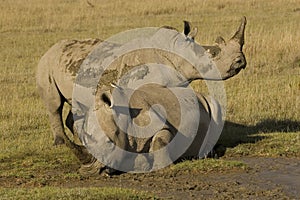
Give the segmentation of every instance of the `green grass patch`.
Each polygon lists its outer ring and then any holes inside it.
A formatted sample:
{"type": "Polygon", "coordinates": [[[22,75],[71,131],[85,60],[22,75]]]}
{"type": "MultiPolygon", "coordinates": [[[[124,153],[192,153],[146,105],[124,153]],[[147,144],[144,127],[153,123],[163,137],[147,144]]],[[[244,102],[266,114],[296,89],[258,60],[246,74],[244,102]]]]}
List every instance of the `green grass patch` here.
{"type": "Polygon", "coordinates": [[[226,157],[243,156],[253,156],[276,157],[300,157],[300,133],[298,132],[280,133],[266,133],[256,134],[249,137],[258,138],[256,137],[265,138],[253,143],[249,142],[249,143],[246,142],[239,144],[232,148],[228,148],[225,155],[226,157]]]}
{"type": "Polygon", "coordinates": [[[56,199],[70,200],[77,199],[84,199],[88,200],[97,199],[126,199],[130,200],[149,199],[156,199],[152,195],[145,192],[138,192],[134,190],[124,189],[120,188],[106,187],[98,188],[94,187],[90,188],[69,188],[47,187],[42,188],[29,188],[25,189],[21,188],[17,189],[5,188],[0,188],[0,193],[1,199],[5,200],[38,199],[40,200],[45,199],[56,199]]]}
{"type": "Polygon", "coordinates": [[[200,160],[188,160],[177,164],[170,167],[171,171],[177,173],[175,172],[190,173],[190,172],[197,173],[220,172],[229,171],[239,170],[243,170],[247,169],[247,165],[242,162],[238,161],[232,161],[220,159],[204,159],[200,160]]]}

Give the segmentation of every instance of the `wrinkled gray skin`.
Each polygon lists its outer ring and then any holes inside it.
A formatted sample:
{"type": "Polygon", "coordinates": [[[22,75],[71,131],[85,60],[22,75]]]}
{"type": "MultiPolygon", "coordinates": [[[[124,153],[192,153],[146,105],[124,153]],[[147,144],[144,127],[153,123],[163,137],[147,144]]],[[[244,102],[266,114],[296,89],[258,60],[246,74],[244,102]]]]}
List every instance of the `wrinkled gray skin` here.
{"type": "MultiPolygon", "coordinates": [[[[72,142],[65,133],[63,122],[65,121],[68,128],[73,132],[73,121],[71,111],[66,120],[62,118],[62,112],[65,102],[71,105],[73,86],[76,76],[81,64],[87,56],[101,41],[97,39],[90,39],[80,41],[76,40],[64,40],[57,43],[49,49],[41,59],[38,66],[37,73],[37,87],[41,97],[45,104],[47,109],[53,134],[54,134],[54,144],[57,145],[65,143],[71,148],[81,161],[83,164],[95,162],[95,159],[87,153],[84,147],[72,142]]],[[[246,61],[242,49],[244,42],[244,33],[246,22],[246,18],[244,17],[237,31],[231,39],[227,43],[220,37],[216,40],[216,45],[210,46],[203,46],[211,56],[221,74],[220,80],[225,80],[237,74],[246,67],[246,61]]],[[[197,32],[196,28],[192,32],[188,22],[185,22],[184,34],[194,42],[193,40],[197,32]]],[[[185,78],[190,81],[198,79],[212,79],[197,75],[197,76],[187,73],[185,78]]]]}
{"type": "MultiPolygon", "coordinates": [[[[210,152],[220,136],[221,130],[217,131],[218,128],[222,128],[222,123],[221,108],[217,101],[210,97],[206,97],[198,93],[194,93],[191,88],[178,87],[172,88],[165,87],[157,84],[145,84],[132,93],[132,89],[121,88],[117,87],[107,91],[101,91],[97,93],[98,101],[96,112],[97,119],[105,135],[118,146],[128,152],[145,153],[152,153],[159,150],[164,146],[168,145],[168,151],[162,151],[158,154],[154,154],[154,162],[151,157],[146,157],[149,162],[143,162],[149,164],[148,168],[154,170],[165,164],[165,162],[174,161],[180,158],[205,157],[210,152]],[[151,106],[160,104],[164,109],[164,111],[151,106]],[[175,135],[177,138],[172,145],[168,144],[174,139],[175,135]],[[152,133],[149,137],[145,132],[152,133]],[[150,112],[155,115],[150,118],[150,112]],[[154,120],[157,116],[158,121],[154,120]],[[161,128],[156,130],[157,126],[161,128]]],[[[123,165],[122,169],[127,171],[136,170],[147,170],[145,169],[140,169],[141,165],[131,166],[127,166],[133,158],[126,153],[117,152],[113,156],[111,166],[118,166],[123,165]]],[[[85,134],[82,138],[84,142],[88,144],[97,158],[107,158],[105,150],[101,149],[99,154],[95,153],[99,148],[99,143],[95,142],[93,149],[93,141],[97,141],[98,133],[94,134],[85,134]]]]}

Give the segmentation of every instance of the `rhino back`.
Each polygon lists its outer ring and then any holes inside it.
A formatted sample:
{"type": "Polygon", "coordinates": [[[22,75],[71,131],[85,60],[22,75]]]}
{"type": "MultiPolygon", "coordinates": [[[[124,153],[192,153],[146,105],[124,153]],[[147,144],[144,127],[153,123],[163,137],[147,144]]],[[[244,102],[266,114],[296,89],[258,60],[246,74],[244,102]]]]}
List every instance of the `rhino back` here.
{"type": "MultiPolygon", "coordinates": [[[[99,39],[87,39],[85,40],[63,40],[57,43],[50,48],[44,55],[41,59],[38,65],[37,74],[37,85],[39,89],[44,90],[47,88],[55,86],[64,97],[67,100],[71,100],[72,96],[73,84],[77,75],[77,73],[83,61],[87,56],[94,48],[100,41],[99,39]]],[[[44,96],[48,94],[43,94],[44,96]]]]}

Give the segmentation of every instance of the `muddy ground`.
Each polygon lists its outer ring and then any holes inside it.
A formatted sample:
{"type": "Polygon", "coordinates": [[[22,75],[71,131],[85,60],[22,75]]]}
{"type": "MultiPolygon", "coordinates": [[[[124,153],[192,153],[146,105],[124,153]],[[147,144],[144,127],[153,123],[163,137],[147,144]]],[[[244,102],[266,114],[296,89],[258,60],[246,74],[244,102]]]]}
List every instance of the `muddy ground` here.
{"type": "MultiPolygon", "coordinates": [[[[47,176],[43,175],[43,179],[39,181],[30,181],[30,178],[21,180],[13,177],[4,179],[0,177],[0,186],[5,187],[32,187],[55,186],[70,188],[73,187],[105,187],[109,186],[116,187],[129,188],[138,191],[146,191],[159,198],[166,199],[300,199],[300,158],[246,158],[234,158],[234,160],[239,160],[247,164],[247,169],[238,170],[227,172],[209,172],[205,174],[199,174],[186,171],[182,171],[175,173],[166,169],[151,173],[141,174],[126,174],[116,175],[109,177],[104,175],[97,177],[69,179],[50,178],[65,173],[64,169],[58,169],[54,172],[47,171],[47,176]]],[[[73,165],[74,169],[79,166],[73,165]]],[[[36,174],[35,178],[40,175],[36,174]]],[[[42,171],[36,173],[43,173],[42,171]]]]}

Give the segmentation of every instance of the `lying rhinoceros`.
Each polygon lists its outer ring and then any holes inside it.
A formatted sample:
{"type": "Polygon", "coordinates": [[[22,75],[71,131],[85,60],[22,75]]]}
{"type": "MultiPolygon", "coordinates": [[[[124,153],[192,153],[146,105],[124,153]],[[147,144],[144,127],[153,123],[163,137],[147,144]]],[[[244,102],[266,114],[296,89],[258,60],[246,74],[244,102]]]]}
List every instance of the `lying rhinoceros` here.
{"type": "MultiPolygon", "coordinates": [[[[67,141],[67,145],[73,149],[83,162],[89,162],[91,157],[86,158],[87,153],[84,147],[79,146],[70,141],[65,133],[63,124],[62,111],[65,103],[72,104],[72,95],[74,83],[80,69],[88,55],[97,52],[102,41],[96,39],[90,39],[86,40],[64,40],[51,47],[41,59],[38,66],[37,75],[37,85],[39,93],[47,108],[52,130],[54,134],[54,144],[61,144],[67,141]]],[[[175,69],[180,71],[188,82],[198,79],[225,80],[239,73],[241,69],[245,68],[246,64],[246,60],[242,50],[244,43],[244,32],[247,18],[243,18],[240,26],[235,34],[227,43],[220,37],[216,40],[217,44],[213,46],[203,46],[206,52],[210,57],[219,72],[218,76],[206,73],[207,69],[203,69],[203,73],[198,73],[192,66],[181,64],[185,62],[177,59],[176,63],[166,55],[161,56],[165,60],[162,62],[168,62],[173,64],[175,69]]],[[[176,46],[179,40],[181,45],[185,47],[184,51],[197,55],[195,49],[201,48],[194,40],[196,29],[192,32],[189,23],[185,22],[184,35],[173,29],[172,35],[166,35],[160,34],[158,39],[176,46]]],[[[114,82],[128,72],[127,65],[119,65],[112,73],[115,77],[108,73],[101,77],[101,81],[106,85],[114,82]]],[[[71,111],[66,120],[67,127],[73,132],[73,117],[71,111]]],[[[171,78],[165,85],[178,86],[182,80],[175,80],[171,78]]],[[[164,27],[158,30],[162,31],[170,27],[164,27]]]]}
{"type": "MultiPolygon", "coordinates": [[[[158,84],[148,83],[134,90],[130,88],[123,88],[116,86],[104,91],[99,91],[95,94],[97,101],[96,105],[83,115],[84,120],[76,112],[82,113],[82,106],[76,106],[73,110],[75,118],[75,126],[81,133],[80,139],[83,143],[98,161],[96,166],[100,168],[99,162],[103,163],[111,168],[123,171],[148,171],[162,168],[181,158],[188,158],[205,157],[212,149],[216,143],[220,135],[223,126],[221,108],[217,101],[210,97],[206,97],[198,93],[195,93],[190,87],[166,87],[158,84]],[[143,156],[145,160],[141,163],[137,163],[136,159],[143,156]]],[[[91,170],[91,164],[82,166],[81,170],[91,170]]]]}

